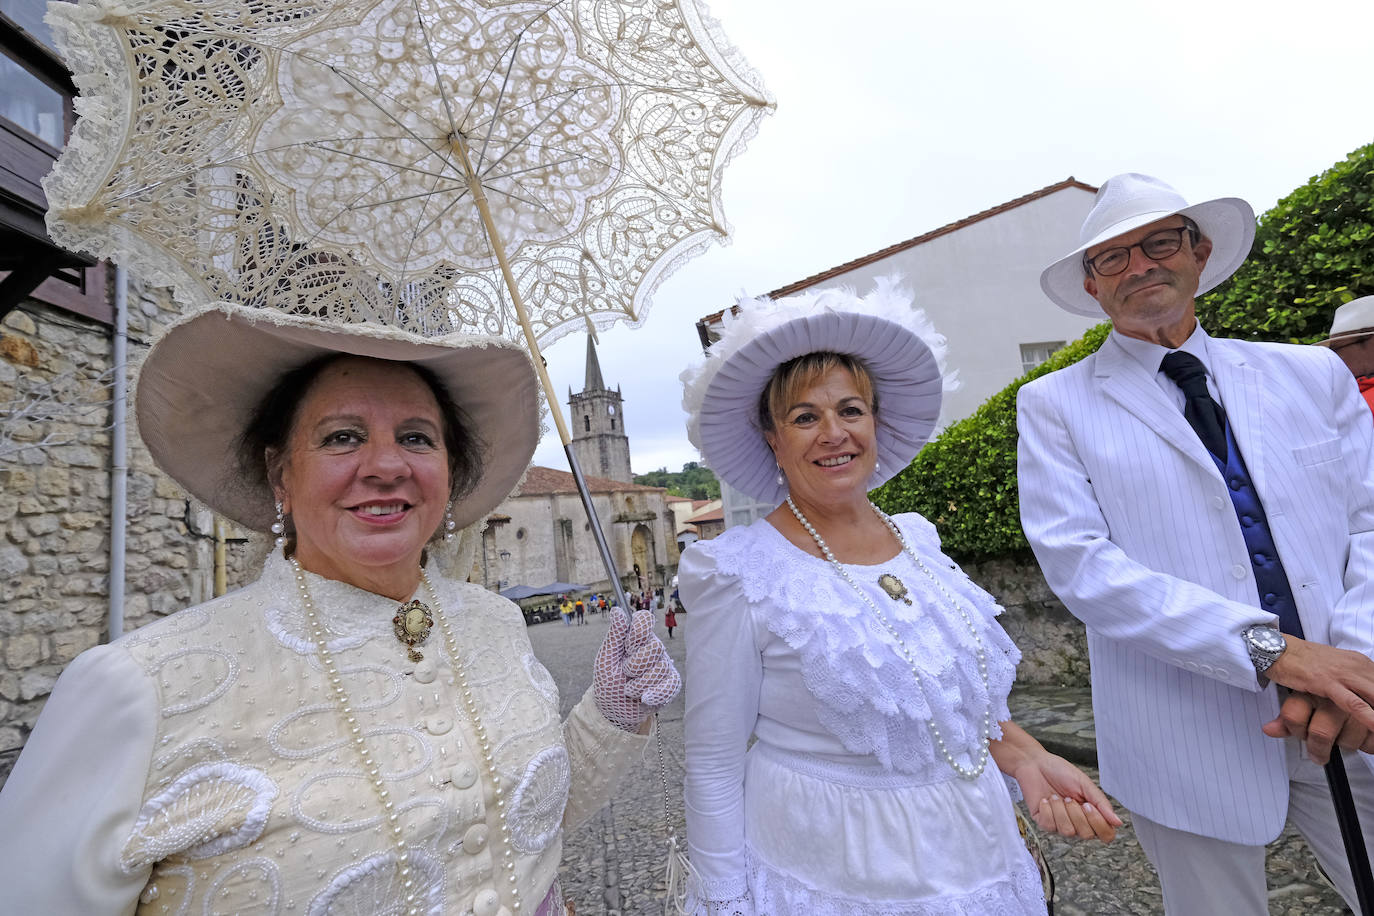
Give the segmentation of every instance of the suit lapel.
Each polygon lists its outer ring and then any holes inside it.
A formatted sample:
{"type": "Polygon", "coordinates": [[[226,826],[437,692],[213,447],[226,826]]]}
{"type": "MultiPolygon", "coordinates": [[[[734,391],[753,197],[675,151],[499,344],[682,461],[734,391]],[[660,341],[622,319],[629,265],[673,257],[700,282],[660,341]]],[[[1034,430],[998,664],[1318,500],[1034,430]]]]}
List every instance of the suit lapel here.
{"type": "Polygon", "coordinates": [[[1240,449],[1247,470],[1258,493],[1266,493],[1264,475],[1265,471],[1262,399],[1263,389],[1260,372],[1246,363],[1243,351],[1224,339],[1208,338],[1208,351],[1210,366],[1236,443],[1240,449]]]}
{"type": "Polygon", "coordinates": [[[1104,395],[1132,414],[1189,460],[1201,465],[1213,474],[1219,476],[1215,464],[1204,446],[1177,406],[1162,391],[1153,375],[1149,373],[1110,336],[1096,354],[1095,377],[1104,395]]]}

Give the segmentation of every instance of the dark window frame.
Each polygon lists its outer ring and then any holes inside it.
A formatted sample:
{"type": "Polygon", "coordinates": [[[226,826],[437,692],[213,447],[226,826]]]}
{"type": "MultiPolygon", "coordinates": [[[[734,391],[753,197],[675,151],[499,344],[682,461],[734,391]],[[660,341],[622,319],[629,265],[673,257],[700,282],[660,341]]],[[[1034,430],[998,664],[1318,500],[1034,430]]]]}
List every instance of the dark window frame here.
{"type": "MultiPolygon", "coordinates": [[[[0,215],[0,241],[10,253],[10,263],[0,264],[0,284],[11,275],[7,267],[22,271],[35,265],[50,265],[45,278],[23,296],[108,324],[113,321],[113,311],[107,291],[108,277],[107,265],[56,247],[47,236],[43,218],[48,204],[40,183],[61,151],[0,115],[0,215]]],[[[75,119],[73,102],[77,92],[69,71],[54,51],[0,12],[0,44],[5,55],[63,96],[64,139],[69,138],[75,119]]]]}

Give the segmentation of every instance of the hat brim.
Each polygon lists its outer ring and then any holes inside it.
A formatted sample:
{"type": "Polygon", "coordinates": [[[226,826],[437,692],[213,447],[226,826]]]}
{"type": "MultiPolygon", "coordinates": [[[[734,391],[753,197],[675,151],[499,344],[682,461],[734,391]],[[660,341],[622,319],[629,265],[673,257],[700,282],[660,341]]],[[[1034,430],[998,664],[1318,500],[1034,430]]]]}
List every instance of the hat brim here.
{"type": "Polygon", "coordinates": [[[482,518],[507,497],[525,473],[539,438],[538,384],[528,356],[518,344],[498,338],[463,334],[427,339],[376,324],[339,324],[222,303],[171,327],[153,347],[139,372],[135,409],[139,432],[155,463],[193,496],[224,516],[252,530],[267,531],[275,519],[273,493],[260,482],[244,480],[238,457],[239,438],[262,400],[285,372],[327,354],[354,355],[423,366],[432,371],[467,417],[484,456],[479,483],[453,507],[453,520],[462,528],[482,518]]]}
{"type": "Polygon", "coordinates": [[[1203,236],[1212,242],[1212,251],[1199,280],[1198,295],[1208,292],[1233,274],[1248,256],[1255,235],[1255,216],[1249,204],[1240,198],[1219,198],[1180,209],[1163,210],[1138,214],[1114,224],[1045,269],[1040,276],[1041,289],[1055,304],[1072,313],[1101,320],[1108,318],[1099,303],[1083,289],[1084,273],[1081,256],[1087,250],[1146,225],[1173,215],[1185,215],[1196,222],[1203,236]]]}
{"type": "Polygon", "coordinates": [[[874,489],[904,469],[929,439],[939,417],[942,400],[942,380],[938,360],[920,336],[892,320],[851,312],[824,312],[798,317],[755,337],[732,354],[719,369],[707,388],[700,411],[700,447],[707,464],[734,488],[765,503],[780,504],[789,491],[778,483],[774,457],[764,438],[758,419],[759,398],[775,370],[787,361],[812,352],[832,352],[861,358],[871,374],[878,406],[875,437],[878,466],[867,488],[874,489]]]}

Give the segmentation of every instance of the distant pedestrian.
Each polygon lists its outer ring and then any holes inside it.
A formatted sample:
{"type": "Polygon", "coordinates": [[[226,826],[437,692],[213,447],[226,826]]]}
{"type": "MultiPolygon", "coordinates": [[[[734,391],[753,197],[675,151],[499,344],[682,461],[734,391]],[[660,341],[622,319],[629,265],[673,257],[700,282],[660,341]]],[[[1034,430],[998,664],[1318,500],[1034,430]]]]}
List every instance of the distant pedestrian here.
{"type": "Polygon", "coordinates": [[[665,624],[670,639],[674,638],[673,633],[674,629],[677,625],[675,609],[671,607],[665,612],[665,624]]]}
{"type": "Polygon", "coordinates": [[[573,605],[567,596],[563,596],[560,602],[560,612],[565,626],[570,626],[572,621],[573,605]]]}
{"type": "Polygon", "coordinates": [[[584,625],[585,605],[584,600],[579,597],[574,606],[577,626],[584,625]]]}

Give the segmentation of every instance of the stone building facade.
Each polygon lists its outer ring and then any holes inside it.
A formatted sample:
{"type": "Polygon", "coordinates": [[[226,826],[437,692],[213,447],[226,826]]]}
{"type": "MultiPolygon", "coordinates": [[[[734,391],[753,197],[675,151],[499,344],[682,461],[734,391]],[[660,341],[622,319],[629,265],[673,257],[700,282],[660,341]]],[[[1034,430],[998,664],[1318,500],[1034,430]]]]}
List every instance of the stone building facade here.
{"type": "MultiPolygon", "coordinates": [[[[81,651],[108,640],[111,627],[110,595],[112,492],[113,337],[109,324],[30,298],[8,312],[0,323],[0,777],[7,775],[59,673],[81,651]]],[[[156,469],[136,433],[131,414],[127,429],[124,599],[115,612],[118,628],[128,631],[155,618],[208,599],[214,592],[216,531],[214,516],[156,469]]],[[[128,376],[131,380],[152,339],[176,316],[169,300],[158,291],[131,286],[128,313],[128,376]]],[[[225,539],[227,579],[231,587],[251,579],[267,545],[264,537],[252,542],[232,530],[225,539]]]]}
{"type": "MultiPolygon", "coordinates": [[[[469,579],[495,589],[516,585],[541,586],[555,581],[583,584],[598,592],[609,588],[609,582],[571,472],[533,465],[516,493],[502,503],[488,520],[469,579]]],[[[678,550],[674,535],[674,518],[665,489],[584,475],[625,589],[661,588],[677,570],[678,550]]]]}

